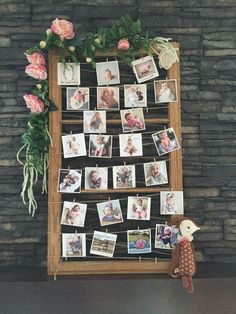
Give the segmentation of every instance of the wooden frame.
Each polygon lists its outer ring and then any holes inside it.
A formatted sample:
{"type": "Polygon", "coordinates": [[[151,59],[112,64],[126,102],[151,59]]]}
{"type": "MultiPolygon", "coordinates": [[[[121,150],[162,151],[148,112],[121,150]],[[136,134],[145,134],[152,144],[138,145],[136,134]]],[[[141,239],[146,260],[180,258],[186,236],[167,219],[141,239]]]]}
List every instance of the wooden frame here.
{"type": "MultiPolygon", "coordinates": [[[[102,261],[61,261],[61,225],[60,223],[61,209],[58,205],[61,201],[61,194],[57,192],[57,171],[50,171],[53,164],[53,169],[57,169],[61,168],[61,161],[58,157],[58,152],[61,152],[61,140],[60,131],[63,123],[71,124],[70,120],[61,121],[62,107],[62,94],[60,86],[57,83],[57,64],[59,61],[59,55],[55,52],[50,52],[49,57],[49,97],[56,103],[58,110],[49,114],[49,130],[52,136],[54,146],[49,148],[49,173],[48,184],[49,188],[48,195],[48,275],[53,275],[56,273],[60,275],[104,274],[119,274],[142,273],[162,273],[167,272],[169,261],[160,261],[156,262],[148,260],[144,260],[140,263],[138,259],[134,261],[122,261],[112,260],[102,261]]],[[[168,71],[168,79],[177,79],[178,102],[169,103],[168,114],[168,119],[162,119],[162,123],[167,122],[169,126],[174,128],[177,138],[181,141],[181,119],[180,86],[180,65],[177,61],[168,71]]],[[[169,185],[171,189],[181,191],[183,190],[182,168],[182,149],[170,153],[170,176],[169,185]]],[[[150,187],[148,192],[156,192],[164,189],[154,188],[150,187]]],[[[179,43],[173,43],[173,45],[179,52],[179,43]]],[[[116,56],[116,52],[112,51],[108,56],[116,56]]],[[[105,192],[108,193],[115,193],[114,188],[105,192]]],[[[150,119],[156,123],[160,122],[160,119],[150,119]]],[[[109,123],[114,124],[118,122],[110,119],[109,123]]],[[[142,192],[138,189],[134,190],[137,193],[142,192]]],[[[119,189],[119,194],[123,191],[119,189]]],[[[91,194],[91,191],[86,192],[91,194]]],[[[82,123],[80,121],[75,123],[82,123]]]]}

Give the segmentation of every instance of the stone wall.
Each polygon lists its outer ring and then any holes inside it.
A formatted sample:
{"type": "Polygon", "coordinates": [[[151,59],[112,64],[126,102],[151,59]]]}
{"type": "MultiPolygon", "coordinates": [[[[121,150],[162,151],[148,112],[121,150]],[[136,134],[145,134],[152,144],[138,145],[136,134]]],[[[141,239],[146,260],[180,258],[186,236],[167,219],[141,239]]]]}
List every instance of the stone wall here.
{"type": "Polygon", "coordinates": [[[0,0],[0,146],[0,265],[45,265],[47,252],[47,211],[46,196],[40,196],[40,189],[38,190],[39,208],[37,215],[32,219],[27,213],[27,208],[22,203],[19,195],[22,181],[22,169],[17,163],[15,156],[20,146],[20,137],[26,127],[28,113],[22,98],[23,94],[31,90],[34,82],[24,74],[25,60],[24,51],[40,40],[43,33],[56,17],[79,21],[81,36],[89,30],[95,31],[96,26],[111,25],[112,21],[128,13],[134,18],[140,18],[144,27],[148,30],[151,36],[168,36],[181,43],[181,73],[183,134],[185,199],[186,215],[193,217],[202,225],[202,230],[195,235],[198,261],[236,262],[236,254],[236,123],[235,89],[236,83],[236,36],[234,31],[236,24],[236,0],[145,0],[49,0],[45,1],[31,0],[0,0]]]}

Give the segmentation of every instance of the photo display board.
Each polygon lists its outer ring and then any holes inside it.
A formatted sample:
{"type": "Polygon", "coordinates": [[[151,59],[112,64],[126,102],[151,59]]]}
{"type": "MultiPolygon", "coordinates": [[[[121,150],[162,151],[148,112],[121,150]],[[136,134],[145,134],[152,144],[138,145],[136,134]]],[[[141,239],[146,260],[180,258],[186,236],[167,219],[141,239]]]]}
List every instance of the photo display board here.
{"type": "MultiPolygon", "coordinates": [[[[49,155],[48,228],[48,275],[110,274],[139,273],[155,273],[167,271],[171,254],[171,250],[155,248],[155,242],[156,224],[165,225],[171,216],[160,215],[160,191],[183,191],[182,172],[181,124],[180,81],[180,65],[177,61],[168,71],[158,68],[158,63],[155,59],[159,76],[144,82],[138,83],[132,68],[128,66],[118,59],[115,50],[106,55],[98,54],[95,62],[118,61],[120,76],[120,83],[98,86],[98,80],[95,69],[82,58],[80,65],[80,86],[58,85],[58,65],[60,58],[56,52],[51,52],[49,56],[49,89],[50,97],[57,107],[57,111],[50,113],[50,132],[54,145],[50,149],[49,155]],[[181,148],[166,154],[158,154],[152,135],[168,128],[172,128],[181,148]],[[154,82],[156,81],[156,91],[161,80],[175,80],[176,92],[177,99],[168,103],[156,102],[154,90],[154,82]],[[127,88],[134,85],[143,84],[147,95],[147,105],[143,100],[142,107],[125,107],[125,99],[127,105],[127,88]],[[159,185],[155,185],[149,180],[148,165],[146,165],[146,175],[144,165],[155,161],[165,161],[168,179],[159,185]],[[149,237],[151,241],[150,247],[141,254],[130,246],[128,251],[127,241],[131,242],[136,240],[135,230],[144,231],[145,236],[149,237]],[[81,187],[72,190],[63,191],[63,183],[71,170],[76,170],[77,179],[82,174],[81,187]],[[70,220],[66,218],[66,208],[70,207],[72,202],[79,203],[81,212],[80,219],[71,225],[70,220]],[[101,96],[105,89],[112,90],[116,102],[115,109],[104,110],[101,96]],[[137,197],[142,197],[147,207],[146,216],[142,216],[129,210],[137,197]],[[66,245],[76,240],[76,232],[79,236],[82,247],[80,253],[71,255],[67,251],[66,245]],[[84,105],[79,109],[75,109],[72,98],[77,88],[82,90],[84,105]],[[96,110],[102,110],[100,117],[102,121],[101,128],[91,130],[91,122],[96,110]],[[99,170],[104,186],[97,180],[98,188],[91,188],[91,172],[99,170]],[[110,203],[119,200],[114,205],[116,209],[116,214],[115,222],[104,216],[110,203]],[[130,125],[126,123],[125,115],[131,112],[138,120],[137,129],[130,129],[130,125]],[[138,151],[125,155],[126,145],[131,136],[138,151]],[[121,167],[127,167],[132,178],[119,177],[118,173],[122,171],[121,167]],[[72,153],[67,146],[72,147],[72,137],[80,143],[79,154],[75,145],[72,153]],[[99,153],[98,148],[102,146],[102,140],[105,144],[105,152],[99,153]],[[106,249],[102,248],[100,243],[106,244],[106,249]],[[140,133],[143,141],[139,146],[140,133]],[[115,94],[118,89],[119,97],[115,94]],[[100,249],[100,255],[96,254],[100,249]],[[135,174],[131,172],[135,169],[135,174]]],[[[173,43],[174,47],[179,48],[178,43],[173,43]]],[[[141,52],[136,59],[142,57],[141,52]]]]}

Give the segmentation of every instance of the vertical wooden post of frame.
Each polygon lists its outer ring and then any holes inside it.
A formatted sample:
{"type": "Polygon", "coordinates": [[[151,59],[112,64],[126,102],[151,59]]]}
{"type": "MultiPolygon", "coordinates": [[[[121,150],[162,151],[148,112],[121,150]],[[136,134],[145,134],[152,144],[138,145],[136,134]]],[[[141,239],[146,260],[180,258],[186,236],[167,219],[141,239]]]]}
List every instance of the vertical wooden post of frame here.
{"type": "MultiPolygon", "coordinates": [[[[175,62],[172,66],[168,71],[168,79],[176,79],[178,100],[177,102],[169,102],[169,126],[175,130],[176,136],[179,142],[180,146],[182,146],[181,139],[181,111],[180,88],[180,62],[175,62]]],[[[170,165],[169,169],[170,173],[169,178],[170,176],[170,188],[177,191],[183,191],[183,185],[182,162],[182,149],[180,149],[170,153],[170,165]]],[[[174,49],[175,47],[179,58],[179,43],[173,43],[174,49]]]]}
{"type": "Polygon", "coordinates": [[[61,149],[61,116],[62,96],[61,89],[57,82],[57,64],[59,61],[59,56],[54,52],[50,52],[49,57],[49,98],[57,105],[57,110],[49,114],[49,131],[52,137],[53,143],[53,147],[50,147],[49,152],[48,198],[48,274],[54,274],[60,262],[61,250],[61,236],[60,213],[61,206],[60,205],[61,199],[61,195],[57,192],[58,170],[61,166],[61,155],[60,157],[61,149]]]}

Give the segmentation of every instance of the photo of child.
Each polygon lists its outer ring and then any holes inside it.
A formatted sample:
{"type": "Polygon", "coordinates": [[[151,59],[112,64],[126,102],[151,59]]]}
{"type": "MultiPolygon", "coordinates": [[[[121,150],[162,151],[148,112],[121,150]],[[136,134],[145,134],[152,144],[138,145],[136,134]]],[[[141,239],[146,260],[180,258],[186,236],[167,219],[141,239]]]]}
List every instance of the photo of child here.
{"type": "Polygon", "coordinates": [[[85,257],[86,255],[86,234],[84,233],[62,233],[62,256],[67,258],[70,257],[85,257]]]}
{"type": "Polygon", "coordinates": [[[97,208],[101,226],[111,225],[114,224],[121,223],[123,222],[123,218],[119,200],[118,199],[116,200],[110,200],[106,202],[98,203],[97,204],[97,208]]]}
{"type": "Polygon", "coordinates": [[[181,191],[167,192],[169,191],[161,191],[160,194],[160,203],[161,207],[160,214],[163,215],[183,214],[184,213],[183,198],[183,192],[181,191]]]}
{"type": "Polygon", "coordinates": [[[67,90],[67,110],[89,110],[89,88],[68,87],[66,90],[67,90]]]}
{"type": "Polygon", "coordinates": [[[62,138],[63,154],[64,158],[69,158],[82,156],[86,156],[87,154],[85,140],[84,134],[83,133],[79,133],[77,134],[73,134],[62,136],[62,138]]]}
{"type": "Polygon", "coordinates": [[[84,133],[106,133],[106,111],[84,111],[83,114],[84,129],[84,133]]]}
{"type": "Polygon", "coordinates": [[[131,132],[136,131],[145,130],[145,123],[144,119],[143,110],[142,108],[134,108],[136,109],[121,110],[120,112],[121,116],[121,120],[122,124],[123,132],[131,132]]]}
{"type": "Polygon", "coordinates": [[[109,110],[118,110],[119,108],[119,88],[117,87],[97,87],[97,107],[98,109],[109,110]]]}
{"type": "Polygon", "coordinates": [[[155,248],[164,249],[174,249],[177,243],[179,232],[178,228],[175,227],[177,226],[170,226],[162,224],[158,224],[156,225],[155,240],[155,248]]]}
{"type": "Polygon", "coordinates": [[[59,63],[57,64],[58,76],[58,85],[80,85],[80,65],[75,63],[70,63],[62,64],[64,63],[59,63]]]}
{"type": "Polygon", "coordinates": [[[108,257],[113,257],[116,243],[117,235],[105,232],[95,231],[94,232],[91,248],[90,250],[90,254],[98,255],[108,257]]]}
{"type": "Polygon", "coordinates": [[[140,107],[147,107],[147,89],[146,84],[136,84],[132,85],[124,85],[124,89],[125,107],[133,107],[131,108],[140,107]]]}
{"type": "Polygon", "coordinates": [[[172,79],[174,80],[166,80],[154,81],[155,103],[163,103],[174,102],[178,101],[177,92],[177,85],[176,80],[172,79]]]}
{"type": "Polygon", "coordinates": [[[144,168],[145,180],[146,186],[159,185],[168,183],[168,178],[167,174],[166,161],[160,161],[156,162],[157,161],[149,163],[144,163],[144,168]]]}
{"type": "Polygon", "coordinates": [[[106,167],[85,167],[85,189],[88,190],[92,189],[93,190],[107,190],[108,186],[108,168],[106,167]]]}
{"type": "Polygon", "coordinates": [[[107,158],[111,158],[112,156],[112,136],[110,135],[90,135],[89,142],[89,157],[107,158]]]}
{"type": "Polygon", "coordinates": [[[128,254],[136,254],[151,253],[151,229],[145,229],[141,230],[127,230],[127,238],[128,250],[128,254]]]}
{"type": "Polygon", "coordinates": [[[157,70],[155,62],[152,56],[147,56],[143,58],[141,58],[132,62],[133,70],[136,76],[138,83],[141,83],[159,76],[158,70],[157,70]]]}
{"type": "Polygon", "coordinates": [[[58,184],[58,192],[65,193],[80,193],[81,186],[82,172],[81,170],[77,170],[73,169],[74,170],[64,169],[59,169],[58,184]]]}
{"type": "Polygon", "coordinates": [[[96,70],[98,85],[106,85],[119,84],[120,82],[120,78],[118,61],[111,61],[107,62],[102,62],[96,63],[96,70]]]}
{"type": "Polygon", "coordinates": [[[120,154],[121,157],[126,157],[141,156],[143,155],[142,140],[142,134],[119,134],[119,138],[120,154]]]}
{"type": "Polygon", "coordinates": [[[64,225],[80,227],[84,227],[85,217],[86,216],[87,204],[78,203],[72,202],[64,201],[61,219],[61,224],[64,225]]]}
{"type": "Polygon", "coordinates": [[[149,197],[134,197],[130,196],[132,197],[128,197],[128,198],[127,219],[138,220],[150,220],[150,214],[151,202],[151,198],[149,197]]]}
{"type": "Polygon", "coordinates": [[[176,150],[181,148],[180,147],[174,131],[173,128],[169,128],[162,131],[160,131],[154,134],[152,134],[152,137],[157,150],[159,156],[163,155],[176,150]]]}
{"type": "Polygon", "coordinates": [[[136,186],[135,170],[135,166],[133,165],[124,165],[122,166],[113,166],[113,188],[116,189],[132,188],[136,186]]]}

